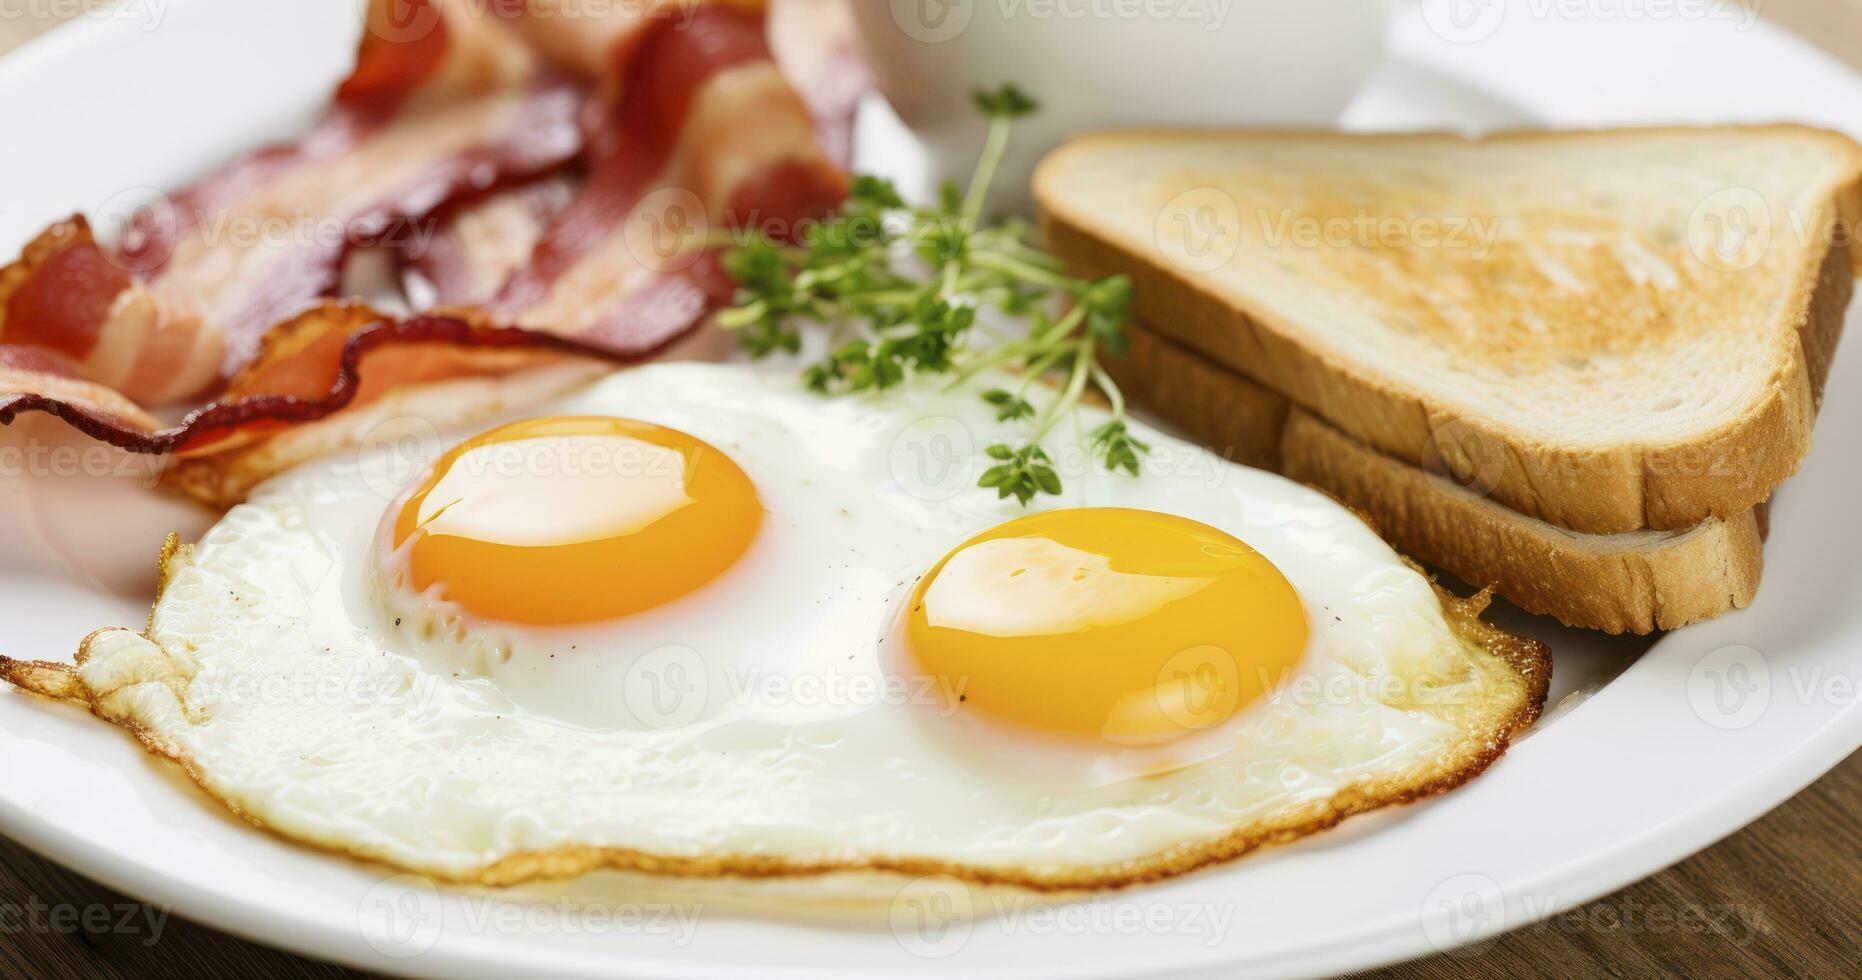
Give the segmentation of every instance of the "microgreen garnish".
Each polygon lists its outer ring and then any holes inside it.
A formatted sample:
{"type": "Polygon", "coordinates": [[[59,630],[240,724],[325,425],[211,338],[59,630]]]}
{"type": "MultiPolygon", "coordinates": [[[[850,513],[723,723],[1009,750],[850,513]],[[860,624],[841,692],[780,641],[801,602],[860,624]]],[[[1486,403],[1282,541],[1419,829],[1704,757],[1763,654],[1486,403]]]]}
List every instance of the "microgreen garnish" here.
{"type": "Polygon", "coordinates": [[[1025,507],[1037,493],[1059,494],[1061,490],[1060,480],[1047,453],[1037,444],[1031,443],[1018,448],[1012,448],[1005,444],[996,444],[986,448],[986,455],[999,462],[984,472],[979,479],[979,487],[998,489],[998,499],[1014,496],[1025,507]]]}
{"type": "Polygon", "coordinates": [[[1109,469],[1124,469],[1134,476],[1138,475],[1140,455],[1149,451],[1150,446],[1130,435],[1122,419],[1114,419],[1094,429],[1089,435],[1089,443],[1105,460],[1109,469]]]}
{"type": "Polygon", "coordinates": [[[1097,360],[1099,353],[1124,354],[1131,285],[1122,275],[1091,281],[1067,275],[1059,262],[1035,245],[1032,227],[1020,220],[981,221],[990,185],[1007,148],[1013,119],[1036,111],[1036,103],[1013,85],[975,94],[975,105],[990,121],[985,144],[967,189],[946,182],[935,206],[909,207],[891,182],[872,176],[856,176],[841,211],[786,245],[758,236],[727,251],[723,267],[739,284],[733,306],[718,317],[753,357],[800,350],[799,321],[816,321],[834,331],[829,353],[803,370],[806,385],[827,394],[889,389],[915,373],[951,375],[953,388],[992,368],[1019,375],[1019,387],[981,392],[1000,422],[1027,422],[1029,435],[1021,445],[996,444],[985,451],[994,462],[977,481],[1027,505],[1037,494],[1060,494],[1061,480],[1040,441],[1077,407],[1089,384],[1103,392],[1114,417],[1088,434],[1088,448],[1109,469],[1137,474],[1146,445],[1126,432],[1124,399],[1097,360]],[[1025,335],[973,344],[978,310],[986,307],[1026,322],[1025,335]],[[1049,375],[1062,380],[1052,387],[1035,383],[1049,375]]]}

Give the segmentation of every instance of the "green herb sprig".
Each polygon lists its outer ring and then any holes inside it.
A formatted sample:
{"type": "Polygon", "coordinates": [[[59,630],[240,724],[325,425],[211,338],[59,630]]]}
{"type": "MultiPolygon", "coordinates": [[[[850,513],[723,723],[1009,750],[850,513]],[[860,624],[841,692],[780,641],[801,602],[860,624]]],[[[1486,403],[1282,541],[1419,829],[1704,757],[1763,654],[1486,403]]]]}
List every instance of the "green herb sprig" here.
{"type": "Polygon", "coordinates": [[[1131,291],[1126,276],[1087,280],[1067,275],[1059,262],[1035,245],[1032,227],[1020,220],[979,221],[991,184],[1008,146],[1013,120],[1036,111],[1036,102],[1011,85],[975,94],[975,105],[990,121],[986,142],[966,190],[946,182],[934,206],[910,207],[889,181],[867,175],[854,178],[848,200],[834,217],[806,229],[793,245],[758,236],[727,251],[723,266],[738,284],[733,306],[718,318],[753,356],[800,351],[799,323],[814,320],[834,332],[829,352],[802,372],[806,385],[827,394],[889,389],[917,372],[950,375],[953,389],[994,368],[1019,376],[1013,389],[993,388],[980,393],[1002,422],[1026,422],[1029,436],[1020,445],[996,444],[984,450],[993,463],[977,482],[1026,505],[1038,494],[1060,494],[1061,480],[1040,441],[1078,406],[1089,385],[1103,392],[1113,418],[1088,434],[1088,448],[1109,469],[1138,474],[1141,455],[1151,448],[1126,430],[1124,398],[1098,361],[1099,352],[1125,353],[1131,291]],[[1027,323],[1026,335],[974,345],[978,309],[991,308],[1027,323]],[[902,250],[916,256],[916,269],[896,260],[902,250]],[[1049,375],[1063,380],[1053,386],[1035,384],[1049,375]]]}

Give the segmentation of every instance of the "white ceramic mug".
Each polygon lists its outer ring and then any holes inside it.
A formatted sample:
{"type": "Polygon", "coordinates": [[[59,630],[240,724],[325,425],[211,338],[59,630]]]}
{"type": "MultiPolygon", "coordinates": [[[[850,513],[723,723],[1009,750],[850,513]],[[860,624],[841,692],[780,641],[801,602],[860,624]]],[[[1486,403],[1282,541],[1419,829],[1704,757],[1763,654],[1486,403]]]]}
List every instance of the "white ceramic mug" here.
{"type": "Polygon", "coordinates": [[[937,175],[964,179],[981,144],[983,126],[970,102],[971,91],[1013,81],[1041,104],[1041,113],[1018,123],[1014,145],[999,175],[991,203],[998,208],[1026,210],[1029,177],[1040,156],[1074,132],[1115,125],[1262,126],[1329,126],[1383,61],[1392,0],[852,0],[880,87],[906,124],[925,142],[937,175]]]}

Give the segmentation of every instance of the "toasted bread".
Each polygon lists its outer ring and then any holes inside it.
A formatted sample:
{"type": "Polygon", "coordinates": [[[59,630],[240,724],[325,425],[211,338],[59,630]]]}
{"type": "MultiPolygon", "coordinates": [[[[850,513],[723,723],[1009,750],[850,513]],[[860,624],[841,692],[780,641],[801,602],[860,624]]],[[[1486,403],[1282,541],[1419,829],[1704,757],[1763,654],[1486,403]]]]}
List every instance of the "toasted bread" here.
{"type": "Polygon", "coordinates": [[[1047,157],[1034,182],[1050,247],[1079,273],[1132,275],[1137,314],[1172,339],[1262,383],[1371,449],[1434,472],[1489,472],[1492,499],[1527,517],[1588,534],[1691,529],[1713,519],[1739,523],[1796,469],[1809,447],[1811,426],[1862,253],[1848,232],[1862,216],[1862,147],[1837,134],[1790,126],[1501,135],[1478,141],[1453,136],[1127,131],[1080,137],[1047,157]]]}
{"type": "Polygon", "coordinates": [[[1605,536],[1574,533],[1522,515],[1483,496],[1479,477],[1468,487],[1368,448],[1265,388],[1167,340],[1142,325],[1133,327],[1130,355],[1107,365],[1134,402],[1237,462],[1279,471],[1326,491],[1367,516],[1396,548],[1479,587],[1489,586],[1528,611],[1552,615],[1568,625],[1614,632],[1648,633],[1706,619],[1748,604],[1756,590],[1763,561],[1757,511],[1714,519],[1680,532],[1644,531],[1605,536]]]}

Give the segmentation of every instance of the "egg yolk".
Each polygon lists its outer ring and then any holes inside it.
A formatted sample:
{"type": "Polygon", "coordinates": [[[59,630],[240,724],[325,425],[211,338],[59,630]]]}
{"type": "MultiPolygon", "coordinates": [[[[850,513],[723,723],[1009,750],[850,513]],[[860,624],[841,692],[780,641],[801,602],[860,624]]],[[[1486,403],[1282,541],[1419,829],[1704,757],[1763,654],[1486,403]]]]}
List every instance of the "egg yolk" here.
{"type": "Polygon", "coordinates": [[[632,614],[667,603],[705,585],[731,567],[748,549],[762,521],[763,509],[752,482],[729,456],[693,436],[657,425],[619,418],[559,416],[522,421],[485,432],[447,451],[394,515],[388,567],[405,571],[407,583],[419,593],[437,585],[440,596],[478,617],[515,623],[552,625],[593,622],[632,614]]]}
{"type": "Polygon", "coordinates": [[[963,707],[1040,731],[1105,739],[1124,745],[1162,744],[1220,724],[1275,685],[1302,656],[1310,629],[1299,595],[1275,566],[1244,542],[1210,526],[1177,516],[1130,509],[1092,508],[1047,512],[1009,521],[962,543],[915,585],[904,618],[904,649],[915,665],[962,695],[963,707]]]}

